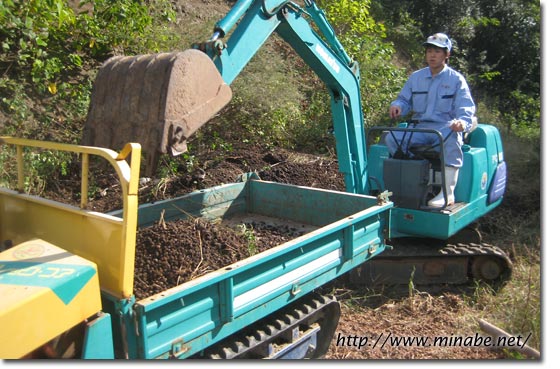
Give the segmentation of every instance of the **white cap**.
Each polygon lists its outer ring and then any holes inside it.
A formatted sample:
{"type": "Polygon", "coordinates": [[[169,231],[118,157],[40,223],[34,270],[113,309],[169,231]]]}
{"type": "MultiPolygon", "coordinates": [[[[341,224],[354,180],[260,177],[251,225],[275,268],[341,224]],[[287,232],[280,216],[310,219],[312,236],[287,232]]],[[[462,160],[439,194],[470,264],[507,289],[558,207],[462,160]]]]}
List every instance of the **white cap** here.
{"type": "Polygon", "coordinates": [[[432,45],[442,48],[446,49],[450,52],[452,48],[452,44],[451,41],[447,35],[443,33],[436,33],[436,34],[429,36],[426,42],[423,43],[423,46],[432,45]]]}

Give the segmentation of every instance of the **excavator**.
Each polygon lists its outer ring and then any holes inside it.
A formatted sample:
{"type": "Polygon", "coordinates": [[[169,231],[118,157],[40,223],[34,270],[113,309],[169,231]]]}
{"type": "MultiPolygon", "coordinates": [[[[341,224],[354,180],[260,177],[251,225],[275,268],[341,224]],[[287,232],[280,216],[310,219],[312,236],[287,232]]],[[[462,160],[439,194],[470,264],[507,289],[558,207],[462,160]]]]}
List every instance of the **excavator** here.
{"type": "Polygon", "coordinates": [[[359,65],[344,50],[325,14],[313,0],[305,0],[303,6],[286,0],[240,0],[217,22],[209,38],[184,51],[135,56],[114,56],[102,65],[95,80],[81,146],[0,136],[2,146],[15,146],[18,181],[16,190],[0,187],[0,321],[0,358],[68,357],[142,359],[165,358],[318,358],[326,354],[340,315],[340,308],[335,299],[316,294],[318,287],[343,276],[366,283],[460,284],[476,279],[490,282],[506,279],[513,265],[504,251],[482,242],[472,224],[501,204],[508,178],[500,134],[494,125],[480,123],[468,134],[463,148],[464,159],[455,193],[456,203],[437,209],[426,207],[426,202],[445,185],[441,170],[443,152],[419,148],[413,161],[391,157],[381,138],[394,130],[415,130],[404,123],[394,127],[374,127],[366,134],[362,109],[359,65]],[[345,193],[263,181],[254,173],[247,173],[239,182],[202,190],[174,199],[138,206],[139,169],[151,174],[157,167],[160,155],[178,155],[186,151],[190,136],[231,101],[233,81],[274,32],[290,46],[324,83],[330,98],[339,169],[345,178],[345,193]],[[274,248],[142,300],[135,299],[133,287],[136,228],[159,221],[189,216],[223,217],[239,211],[249,211],[278,219],[288,219],[314,226],[314,231],[274,248]],[[25,152],[34,148],[73,152],[82,157],[82,188],[80,208],[23,193],[25,152]],[[108,161],[117,173],[123,193],[123,210],[102,214],[87,210],[89,156],[99,156],[108,161]]]}
{"type": "MultiPolygon", "coordinates": [[[[346,190],[351,193],[375,195],[389,191],[395,205],[391,217],[390,240],[393,245],[374,261],[352,271],[352,281],[360,283],[408,283],[413,273],[416,284],[455,284],[477,279],[489,282],[506,279],[511,270],[511,261],[500,248],[483,243],[475,222],[500,204],[506,187],[507,171],[499,130],[488,124],[475,124],[466,135],[464,147],[465,163],[459,174],[455,204],[434,209],[426,206],[430,198],[445,186],[440,163],[444,162],[444,153],[434,148],[416,148],[414,160],[391,158],[382,140],[369,144],[370,138],[400,130],[412,134],[418,130],[404,123],[396,127],[373,127],[366,136],[361,104],[359,64],[347,54],[322,10],[312,1],[305,1],[305,9],[290,1],[264,1],[237,1],[228,15],[217,23],[209,40],[193,45],[193,49],[175,53],[135,56],[115,56],[100,68],[94,87],[91,106],[84,132],[84,144],[105,147],[119,147],[128,142],[141,142],[146,158],[146,171],[153,172],[160,154],[177,155],[186,151],[187,138],[229,103],[232,95],[231,84],[274,31],[286,41],[323,81],[331,97],[331,106],[339,169],[344,174],[346,190]],[[310,26],[307,19],[311,19],[320,31],[319,36],[310,26]]],[[[441,133],[427,130],[442,142],[441,133]]]]}

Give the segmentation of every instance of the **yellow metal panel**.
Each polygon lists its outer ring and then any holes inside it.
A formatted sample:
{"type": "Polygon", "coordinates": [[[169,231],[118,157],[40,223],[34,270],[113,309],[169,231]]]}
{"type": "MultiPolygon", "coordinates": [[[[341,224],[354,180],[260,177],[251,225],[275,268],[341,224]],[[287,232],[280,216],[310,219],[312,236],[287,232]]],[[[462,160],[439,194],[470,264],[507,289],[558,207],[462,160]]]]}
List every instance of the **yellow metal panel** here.
{"type": "MultiPolygon", "coordinates": [[[[0,144],[14,145],[18,148],[17,161],[22,162],[22,147],[67,151],[81,154],[84,162],[82,169],[82,193],[87,187],[87,166],[90,154],[100,156],[110,163],[119,177],[123,195],[123,219],[85,210],[86,197],[82,196],[81,208],[33,196],[26,195],[19,191],[0,188],[0,246],[7,241],[15,244],[35,238],[41,238],[96,263],[99,268],[101,288],[120,298],[129,298],[133,292],[134,263],[138,205],[137,194],[140,164],[140,144],[126,144],[122,151],[118,153],[108,149],[5,137],[0,137],[0,144]]],[[[22,183],[23,169],[18,166],[18,182],[22,183]]]]}
{"type": "Polygon", "coordinates": [[[95,264],[42,240],[36,239],[18,245],[0,253],[0,358],[5,359],[20,358],[64,332],[100,311],[101,307],[100,288],[95,264]]]}
{"type": "Polygon", "coordinates": [[[0,212],[11,214],[1,224],[3,239],[16,244],[35,238],[40,238],[53,244],[58,245],[73,253],[92,261],[98,265],[101,285],[118,296],[131,292],[129,287],[133,284],[126,281],[130,277],[126,276],[124,270],[125,248],[121,248],[124,226],[122,219],[99,213],[84,210],[52,201],[0,189],[1,205],[8,209],[0,212]]]}

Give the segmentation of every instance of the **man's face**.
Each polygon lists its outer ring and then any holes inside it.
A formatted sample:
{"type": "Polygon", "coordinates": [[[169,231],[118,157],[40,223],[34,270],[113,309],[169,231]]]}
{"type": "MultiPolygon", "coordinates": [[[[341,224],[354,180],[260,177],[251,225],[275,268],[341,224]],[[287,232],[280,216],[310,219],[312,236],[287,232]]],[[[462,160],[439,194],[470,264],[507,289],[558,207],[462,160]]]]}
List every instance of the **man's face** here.
{"type": "Polygon", "coordinates": [[[440,68],[444,66],[449,55],[449,52],[445,49],[437,47],[428,46],[425,53],[426,61],[430,68],[440,68]]]}

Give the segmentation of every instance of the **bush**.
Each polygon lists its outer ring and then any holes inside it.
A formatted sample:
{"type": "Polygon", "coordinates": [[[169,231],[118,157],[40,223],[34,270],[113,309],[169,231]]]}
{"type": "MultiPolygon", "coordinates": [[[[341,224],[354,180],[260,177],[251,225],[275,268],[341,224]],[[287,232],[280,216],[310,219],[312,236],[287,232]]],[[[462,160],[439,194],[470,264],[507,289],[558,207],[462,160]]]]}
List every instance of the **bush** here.
{"type": "Polygon", "coordinates": [[[167,2],[162,0],[150,1],[148,7],[144,1],[127,0],[109,1],[96,0],[83,2],[84,7],[92,10],[78,13],[64,0],[38,0],[22,1],[7,0],[0,3],[0,35],[2,51],[0,55],[0,90],[2,97],[0,108],[11,121],[3,122],[5,133],[30,136],[36,138],[48,138],[69,142],[77,142],[81,131],[78,126],[67,120],[83,120],[87,111],[94,72],[100,62],[117,53],[142,53],[156,51],[173,44],[174,39],[166,24],[175,18],[167,2]],[[39,129],[32,129],[36,124],[45,125],[39,129]],[[49,135],[44,134],[45,127],[49,129],[49,135]]]}

